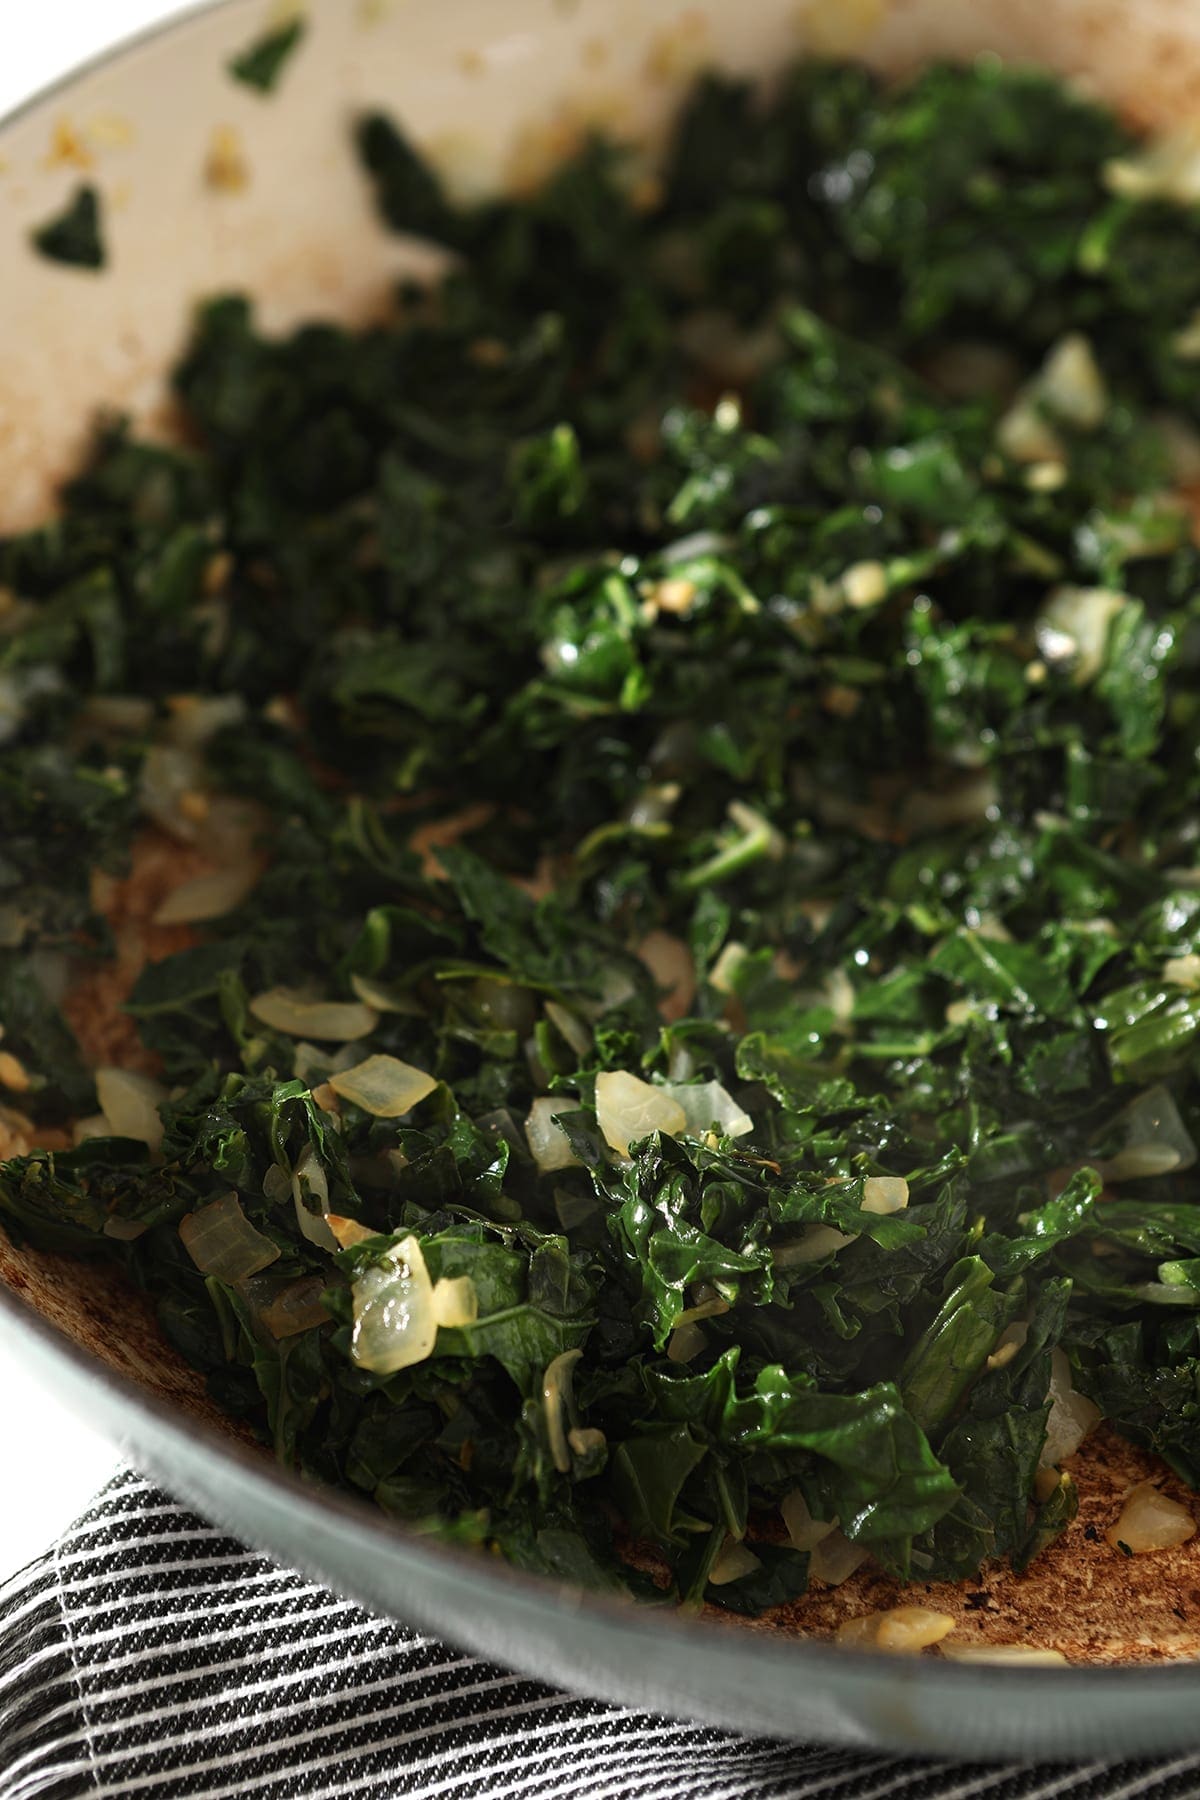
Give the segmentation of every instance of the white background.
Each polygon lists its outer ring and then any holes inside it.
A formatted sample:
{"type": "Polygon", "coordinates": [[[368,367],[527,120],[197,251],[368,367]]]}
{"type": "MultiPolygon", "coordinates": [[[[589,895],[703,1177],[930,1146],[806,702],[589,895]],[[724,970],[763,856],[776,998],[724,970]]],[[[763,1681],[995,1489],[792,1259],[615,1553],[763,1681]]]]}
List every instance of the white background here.
{"type": "MultiPolygon", "coordinates": [[[[6,1478],[0,1485],[0,1580],[47,1546],[82,1509],[118,1465],[112,1446],[74,1419],[28,1378],[19,1357],[0,1347],[0,1426],[6,1451],[6,1478]]],[[[167,0],[0,0],[0,116],[35,91],[113,42],[181,8],[167,0]]]]}
{"type": "Polygon", "coordinates": [[[77,0],[0,0],[0,116],[20,101],[116,41],[176,11],[186,10],[177,0],[77,0]]]}

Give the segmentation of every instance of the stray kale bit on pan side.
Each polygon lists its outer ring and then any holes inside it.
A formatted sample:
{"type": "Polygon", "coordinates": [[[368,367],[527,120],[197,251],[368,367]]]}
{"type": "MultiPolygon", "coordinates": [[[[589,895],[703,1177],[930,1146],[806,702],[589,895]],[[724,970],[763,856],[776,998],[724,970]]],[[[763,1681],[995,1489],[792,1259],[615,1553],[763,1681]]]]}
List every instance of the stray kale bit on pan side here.
{"type": "Polygon", "coordinates": [[[96,270],[104,267],[106,258],[99,193],[92,184],[80,184],[63,212],[36,229],[29,235],[33,246],[44,258],[71,266],[96,270]]]}
{"type": "Polygon", "coordinates": [[[0,543],[0,1006],[6,1027],[0,1212],[15,1237],[120,1261],[221,1404],[258,1424],[286,1462],[371,1495],[386,1511],[573,1581],[643,1590],[621,1553],[631,1539],[655,1545],[675,1595],[757,1612],[862,1551],[900,1578],[966,1578],[993,1556],[1023,1568],[1072,1518],[1074,1489],[1057,1468],[1099,1414],[1200,1483],[1200,1226],[1193,1141],[1200,1118],[1200,558],[1178,489],[1196,478],[1200,222],[1146,173],[1113,116],[1043,77],[995,68],[936,68],[894,91],[854,65],[804,65],[767,100],[729,81],[702,82],[685,108],[653,207],[619,149],[596,141],[533,196],[459,210],[389,120],[364,120],[359,144],[387,221],[456,252],[440,288],[405,290],[393,325],[264,338],[243,298],[207,304],[175,380],[191,447],[165,450],[109,424],[53,524],[0,543]],[[132,1075],[89,1023],[85,999],[116,959],[143,1057],[132,1075]]]}
{"type": "Polygon", "coordinates": [[[237,80],[263,94],[273,93],[278,85],[286,65],[304,37],[306,28],[304,19],[297,17],[261,37],[246,50],[228,63],[229,73],[237,80]]]}

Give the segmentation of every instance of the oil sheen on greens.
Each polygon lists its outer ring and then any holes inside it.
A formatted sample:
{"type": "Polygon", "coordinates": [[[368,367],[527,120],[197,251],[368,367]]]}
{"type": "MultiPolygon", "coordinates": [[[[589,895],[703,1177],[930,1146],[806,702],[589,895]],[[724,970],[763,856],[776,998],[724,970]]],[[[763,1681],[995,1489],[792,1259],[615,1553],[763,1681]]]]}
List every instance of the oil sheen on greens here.
{"type": "Polygon", "coordinates": [[[965,1578],[993,1556],[1022,1567],[1071,1520],[1075,1490],[1054,1471],[1082,1402],[1200,1483],[1200,1221],[1192,1140],[1200,1120],[1200,555],[1177,491],[1200,478],[1200,209],[1172,198],[1173,165],[1093,104],[1032,73],[937,67],[896,91],[854,65],[802,66],[765,99],[718,79],[693,92],[660,180],[597,141],[531,196],[460,210],[386,118],[360,121],[357,145],[388,223],[448,249],[444,286],[404,291],[391,324],[264,337],[244,297],[208,303],[174,379],[188,447],[162,448],[109,424],[52,524],[0,544],[0,1017],[29,1089],[5,1095],[10,1140],[97,1114],[99,1103],[58,1001],[125,938],[96,911],[148,820],[225,867],[226,897],[191,902],[192,944],[144,968],[127,1005],[161,1067],[163,1129],[12,1157],[0,1173],[0,1209],[15,1238],[121,1262],[221,1405],[262,1428],[285,1463],[372,1496],[387,1512],[573,1581],[653,1591],[621,1552],[651,1544],[677,1596],[755,1612],[803,1591],[810,1565],[779,1519],[827,1521],[899,1578],[965,1578]],[[426,826],[459,832],[433,862],[426,826]]]}

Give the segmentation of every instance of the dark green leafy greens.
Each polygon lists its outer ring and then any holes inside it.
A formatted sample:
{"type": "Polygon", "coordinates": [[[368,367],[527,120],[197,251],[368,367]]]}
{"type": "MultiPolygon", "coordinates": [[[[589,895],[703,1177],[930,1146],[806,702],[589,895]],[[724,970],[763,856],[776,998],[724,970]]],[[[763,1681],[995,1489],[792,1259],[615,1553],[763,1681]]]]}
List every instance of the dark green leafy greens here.
{"type": "Polygon", "coordinates": [[[0,1013],[22,1082],[8,1097],[0,1212],[16,1236],[121,1261],[221,1404],[258,1424],[286,1462],[371,1495],[388,1512],[585,1584],[646,1587],[620,1554],[632,1538],[655,1546],[671,1593],[754,1612],[803,1592],[810,1562],[774,1525],[794,1496],[899,1577],[964,1578],[993,1556],[1023,1567],[1071,1521],[1073,1485],[1041,1469],[1070,1380],[1118,1428],[1200,1483],[1200,1230],[1193,1140],[1200,1115],[1200,555],[1176,487],[1196,461],[1200,214],[1121,180],[1138,150],[1112,115],[1036,74],[938,67],[894,91],[853,65],[803,65],[766,100],[733,82],[702,82],[683,111],[655,203],[620,149],[596,141],[533,196],[459,209],[390,120],[361,121],[358,144],[387,222],[456,253],[442,286],[404,291],[391,325],[265,338],[241,297],[207,304],[175,379],[189,447],[168,450],[108,425],[52,524],[0,543],[0,1013]],[[191,945],[153,938],[125,1009],[162,1071],[161,1144],[126,1102],[71,1149],[37,1149],[98,1104],[59,1000],[102,1063],[71,994],[131,940],[111,884],[154,857],[147,820],[211,888],[155,916],[193,922],[191,945]],[[371,1335],[369,1296],[403,1296],[428,1336],[371,1335]],[[200,1214],[225,1246],[215,1267],[189,1254],[200,1214]],[[726,1583],[720,1562],[748,1533],[758,1564],[726,1583]]]}
{"type": "Polygon", "coordinates": [[[230,74],[237,80],[263,94],[273,93],[278,85],[286,65],[302,41],[306,27],[302,18],[296,17],[259,38],[246,50],[231,60],[228,66],[230,74]]]}
{"type": "Polygon", "coordinates": [[[105,265],[106,257],[100,197],[95,187],[87,183],[78,185],[64,211],[31,232],[31,242],[39,254],[48,260],[97,271],[105,265]]]}

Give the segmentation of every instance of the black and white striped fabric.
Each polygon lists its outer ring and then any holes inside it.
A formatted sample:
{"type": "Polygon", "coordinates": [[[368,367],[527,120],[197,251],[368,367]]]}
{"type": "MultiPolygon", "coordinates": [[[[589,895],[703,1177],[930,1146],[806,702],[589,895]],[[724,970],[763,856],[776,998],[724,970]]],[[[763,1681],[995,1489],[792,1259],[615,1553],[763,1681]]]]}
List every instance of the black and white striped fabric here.
{"type": "Polygon", "coordinates": [[[54,1549],[0,1588],[0,1800],[165,1800],[343,1800],[752,1800],[1119,1800],[1192,1800],[1200,1794],[1200,1758],[1046,1770],[937,1764],[756,1741],[563,1695],[370,1615],[226,1538],[132,1473],[118,1478],[54,1549]]]}

